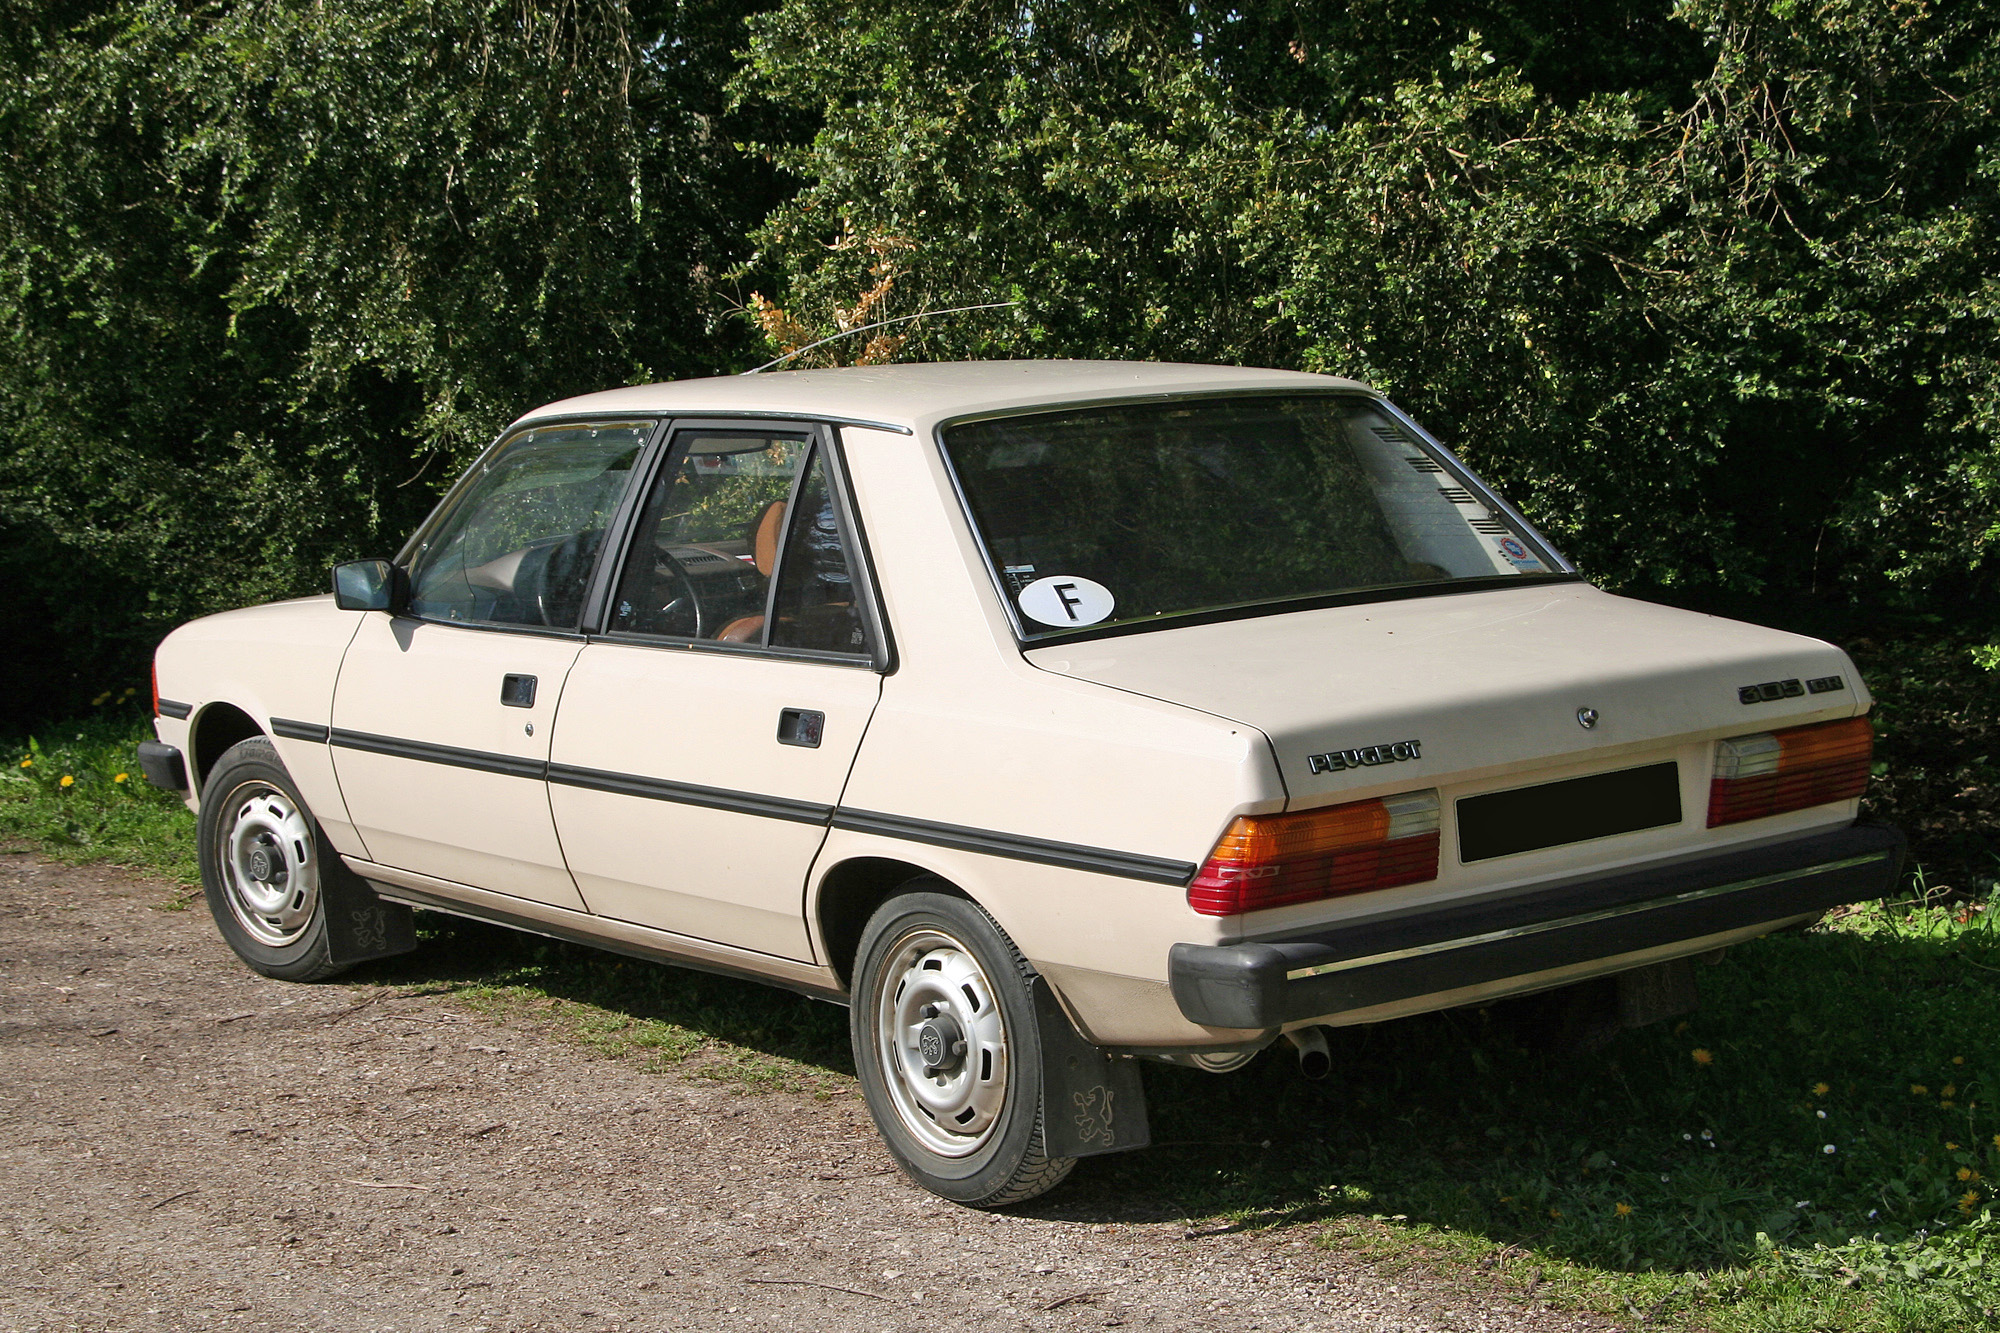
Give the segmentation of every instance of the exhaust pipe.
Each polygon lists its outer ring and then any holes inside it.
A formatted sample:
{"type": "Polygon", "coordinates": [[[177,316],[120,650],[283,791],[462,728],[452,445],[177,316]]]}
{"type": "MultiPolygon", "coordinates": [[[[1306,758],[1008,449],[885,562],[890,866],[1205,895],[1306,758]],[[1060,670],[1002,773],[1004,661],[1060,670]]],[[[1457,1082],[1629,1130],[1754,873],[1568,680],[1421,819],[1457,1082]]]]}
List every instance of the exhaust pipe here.
{"type": "Polygon", "coordinates": [[[1283,1035],[1295,1048],[1301,1077],[1315,1081],[1326,1078],[1331,1071],[1332,1063],[1325,1027],[1321,1026],[1311,1026],[1287,1032],[1283,1035]]]}

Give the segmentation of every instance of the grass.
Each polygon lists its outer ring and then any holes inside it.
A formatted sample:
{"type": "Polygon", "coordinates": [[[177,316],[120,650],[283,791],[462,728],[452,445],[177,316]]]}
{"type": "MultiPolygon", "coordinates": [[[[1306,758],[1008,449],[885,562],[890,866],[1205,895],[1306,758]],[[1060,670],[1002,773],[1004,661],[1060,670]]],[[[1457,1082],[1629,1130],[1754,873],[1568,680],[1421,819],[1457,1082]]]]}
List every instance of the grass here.
{"type": "MultiPolygon", "coordinates": [[[[1029,1208],[1054,1217],[1205,1219],[1203,1227],[1295,1227],[1390,1269],[1421,1267],[1650,1325],[1786,1333],[2000,1327],[2000,1230],[1992,1197],[2000,1172],[2000,893],[1975,870],[1976,839],[1945,892],[1920,869],[1906,901],[1852,908],[1812,931],[1753,941],[1703,972],[1704,1009],[1685,1021],[1627,1033],[1592,1058],[1557,1058],[1524,1041],[1519,1012],[1506,1006],[1428,1016],[1336,1035],[1336,1077],[1317,1085],[1300,1081],[1279,1049],[1229,1077],[1148,1064],[1145,1075],[1158,1148],[1085,1162],[1062,1192],[1029,1208]]],[[[354,982],[447,994],[512,1022],[543,1025],[597,1052],[753,1090],[787,1090],[825,1098],[854,1095],[842,1010],[781,992],[432,915],[419,953],[359,969],[354,982]]],[[[0,788],[0,835],[33,841],[55,857],[118,861],[192,884],[191,821],[177,802],[144,786],[129,763],[139,724],[113,709],[20,746],[0,788]]]]}
{"type": "MultiPolygon", "coordinates": [[[[138,741],[151,736],[150,720],[138,712],[130,690],[122,698],[101,697],[99,709],[87,718],[57,724],[36,737],[22,739],[0,751],[0,838],[31,841],[50,857],[72,862],[108,862],[143,869],[191,887],[198,884],[192,817],[178,798],[148,784],[139,770],[135,750],[138,741]]],[[[184,906],[188,896],[182,895],[173,906],[184,906]]]]}

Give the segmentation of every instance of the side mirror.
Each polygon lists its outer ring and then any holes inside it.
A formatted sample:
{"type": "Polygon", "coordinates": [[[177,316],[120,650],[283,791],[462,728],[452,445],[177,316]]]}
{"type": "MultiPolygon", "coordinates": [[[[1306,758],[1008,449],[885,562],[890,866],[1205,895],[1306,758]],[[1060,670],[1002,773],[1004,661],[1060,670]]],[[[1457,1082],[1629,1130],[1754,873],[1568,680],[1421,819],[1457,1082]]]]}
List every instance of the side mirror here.
{"type": "Polygon", "coordinates": [[[332,577],[336,606],[341,610],[402,612],[409,603],[408,575],[388,560],[372,559],[348,562],[333,567],[332,577]]]}

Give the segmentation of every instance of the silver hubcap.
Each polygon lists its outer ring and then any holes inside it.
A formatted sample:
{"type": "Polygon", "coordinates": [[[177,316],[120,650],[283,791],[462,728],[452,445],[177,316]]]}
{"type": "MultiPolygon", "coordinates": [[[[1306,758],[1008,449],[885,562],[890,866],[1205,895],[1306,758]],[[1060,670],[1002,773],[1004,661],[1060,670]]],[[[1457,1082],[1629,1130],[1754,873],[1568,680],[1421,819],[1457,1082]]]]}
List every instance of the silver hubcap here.
{"type": "Polygon", "coordinates": [[[990,1137],[1005,1102],[1009,1069],[1006,1032],[992,984],[974,957],[958,941],[936,929],[922,927],[899,938],[887,954],[874,999],[876,1040],[892,1103],[903,1126],[933,1153],[960,1158],[978,1150],[990,1137]]]}
{"type": "Polygon", "coordinates": [[[236,920],[258,943],[279,948],[295,943],[309,927],[319,900],[319,880],[312,830],[305,813],[283,792],[265,783],[248,783],[232,792],[220,868],[225,896],[236,920]]]}

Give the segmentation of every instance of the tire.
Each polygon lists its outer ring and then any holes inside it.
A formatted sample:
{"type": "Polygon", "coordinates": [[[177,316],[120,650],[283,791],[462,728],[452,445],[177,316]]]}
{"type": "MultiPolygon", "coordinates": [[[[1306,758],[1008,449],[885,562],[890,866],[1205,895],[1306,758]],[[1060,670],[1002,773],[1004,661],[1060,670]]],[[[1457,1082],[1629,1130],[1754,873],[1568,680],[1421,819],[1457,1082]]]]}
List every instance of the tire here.
{"type": "Polygon", "coordinates": [[[207,904],[224,940],[249,968],[271,978],[303,982],[323,980],[346,969],[332,959],[327,920],[327,888],[338,877],[352,874],[332,851],[268,739],[258,736],[230,747],[216,764],[204,786],[198,823],[198,856],[207,904]]]}
{"type": "Polygon", "coordinates": [[[911,1180],[945,1199],[990,1209],[1022,1202],[1056,1187],[1070,1172],[1075,1159],[1048,1156],[1044,1132],[1043,1046],[1028,985],[1035,973],[984,910],[933,880],[919,882],[878,909],[864,931],[857,955],[849,1024],[856,1067],[868,1107],[891,1153],[911,1180]]]}

